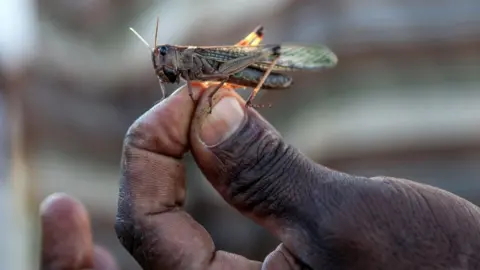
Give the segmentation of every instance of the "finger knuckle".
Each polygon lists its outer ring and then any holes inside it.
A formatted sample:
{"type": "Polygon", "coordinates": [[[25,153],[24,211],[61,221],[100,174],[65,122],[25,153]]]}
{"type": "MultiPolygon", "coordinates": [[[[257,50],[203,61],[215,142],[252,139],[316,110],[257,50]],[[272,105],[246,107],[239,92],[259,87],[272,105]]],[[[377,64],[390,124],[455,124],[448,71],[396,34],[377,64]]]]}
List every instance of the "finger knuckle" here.
{"type": "Polygon", "coordinates": [[[162,253],[163,250],[158,248],[161,246],[161,242],[157,234],[155,229],[150,226],[146,225],[144,220],[134,220],[130,218],[123,218],[121,215],[117,215],[115,226],[115,232],[120,243],[139,264],[144,269],[151,269],[152,263],[161,265],[165,262],[165,258],[162,253]]]}
{"type": "Polygon", "coordinates": [[[152,134],[151,130],[152,128],[150,124],[145,122],[140,119],[139,119],[133,123],[129,128],[126,133],[124,139],[124,145],[133,146],[142,148],[147,145],[147,143],[153,139],[151,135],[149,134],[152,134]]]}
{"type": "Polygon", "coordinates": [[[134,249],[135,238],[134,233],[134,228],[133,223],[129,222],[128,222],[121,217],[117,217],[114,226],[115,231],[117,238],[121,244],[127,251],[131,253],[134,249]]]}
{"type": "Polygon", "coordinates": [[[121,210],[117,215],[114,226],[115,231],[117,238],[122,246],[136,259],[143,259],[138,256],[143,254],[144,246],[144,241],[143,230],[138,222],[131,218],[125,211],[121,210]]]}

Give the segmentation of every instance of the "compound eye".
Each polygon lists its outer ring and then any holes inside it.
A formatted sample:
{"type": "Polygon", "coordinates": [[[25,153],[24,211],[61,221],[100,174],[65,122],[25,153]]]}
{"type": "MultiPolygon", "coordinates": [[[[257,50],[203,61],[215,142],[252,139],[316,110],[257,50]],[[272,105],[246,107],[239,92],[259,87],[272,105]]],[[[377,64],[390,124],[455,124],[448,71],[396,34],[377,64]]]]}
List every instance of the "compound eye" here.
{"type": "Polygon", "coordinates": [[[165,56],[167,52],[167,50],[166,46],[161,46],[159,49],[159,53],[163,56],[165,56]]]}

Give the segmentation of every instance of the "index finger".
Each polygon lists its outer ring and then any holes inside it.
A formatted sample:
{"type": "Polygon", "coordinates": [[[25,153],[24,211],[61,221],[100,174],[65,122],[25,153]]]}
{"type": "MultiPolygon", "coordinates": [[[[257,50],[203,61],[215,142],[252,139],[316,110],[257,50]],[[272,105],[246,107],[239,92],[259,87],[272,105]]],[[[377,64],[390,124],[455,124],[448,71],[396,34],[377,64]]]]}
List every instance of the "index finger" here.
{"type": "MultiPolygon", "coordinates": [[[[166,99],[156,105],[135,121],[126,134],[123,148],[121,169],[123,173],[121,177],[115,230],[120,241],[144,269],[149,269],[168,266],[173,269],[175,264],[188,263],[185,257],[180,260],[185,251],[179,243],[190,241],[190,248],[213,250],[213,244],[206,231],[200,226],[186,213],[180,210],[185,198],[185,174],[184,165],[181,159],[184,153],[188,151],[188,141],[187,134],[194,105],[184,86],[166,99]]],[[[196,252],[191,252],[194,257],[196,252]]]]}
{"type": "MultiPolygon", "coordinates": [[[[242,269],[259,266],[259,262],[253,262],[239,256],[229,255],[223,252],[215,252],[213,241],[207,231],[182,209],[185,199],[185,169],[182,160],[183,154],[189,150],[189,129],[195,106],[188,93],[185,86],[174,94],[148,111],[137,120],[128,131],[125,139],[122,157],[122,172],[115,229],[119,240],[144,269],[202,269],[227,265],[238,266],[242,269]]],[[[198,87],[195,91],[202,91],[198,87]]]]}

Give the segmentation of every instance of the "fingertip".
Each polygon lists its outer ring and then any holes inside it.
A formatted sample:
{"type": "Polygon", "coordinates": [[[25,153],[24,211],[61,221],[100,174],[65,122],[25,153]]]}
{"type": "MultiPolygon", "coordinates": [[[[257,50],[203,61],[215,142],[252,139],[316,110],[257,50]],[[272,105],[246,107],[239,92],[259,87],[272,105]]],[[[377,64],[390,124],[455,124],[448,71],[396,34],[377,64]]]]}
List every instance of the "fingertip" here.
{"type": "MultiPolygon", "coordinates": [[[[176,97],[181,96],[179,97],[191,99],[189,93],[187,84],[184,84],[186,85],[181,86],[174,91],[171,95],[166,98],[166,100],[170,98],[176,97]]],[[[204,90],[208,88],[208,85],[205,84],[201,82],[191,82],[192,89],[192,94],[195,96],[199,96],[204,90]]]]}
{"type": "Polygon", "coordinates": [[[58,192],[49,195],[42,201],[39,207],[39,211],[42,216],[46,215],[57,214],[67,214],[72,213],[77,214],[81,213],[82,214],[86,214],[86,210],[82,203],[75,198],[65,193],[58,192]]]}
{"type": "Polygon", "coordinates": [[[210,105],[209,96],[216,87],[209,87],[205,92],[200,99],[195,112],[195,116],[193,120],[191,134],[193,136],[191,139],[204,145],[205,146],[213,146],[225,140],[240,126],[245,114],[245,100],[229,87],[220,88],[217,93],[213,96],[210,105]]]}
{"type": "Polygon", "coordinates": [[[208,146],[213,146],[218,144],[229,138],[241,125],[245,118],[245,110],[235,97],[228,96],[221,99],[213,108],[211,113],[206,116],[200,128],[199,135],[200,139],[208,146]]]}
{"type": "Polygon", "coordinates": [[[228,87],[220,88],[217,93],[213,96],[211,108],[208,97],[214,89],[214,86],[205,91],[198,103],[190,130],[190,136],[191,150],[198,166],[215,187],[218,188],[222,185],[216,182],[219,178],[218,164],[226,160],[220,160],[212,151],[212,149],[228,140],[243,125],[239,122],[245,122],[250,108],[245,108],[245,102],[237,92],[228,87]]]}
{"type": "Polygon", "coordinates": [[[89,219],[87,211],[80,201],[64,193],[54,193],[45,198],[40,206],[40,211],[42,231],[42,264],[45,269],[76,269],[82,267],[90,267],[92,263],[92,253],[93,243],[89,219]]]}
{"type": "MultiPolygon", "coordinates": [[[[159,154],[178,157],[183,155],[187,149],[188,143],[188,132],[193,112],[195,107],[195,103],[189,93],[187,85],[183,85],[168,97],[155,105],[138,118],[128,129],[124,142],[125,146],[136,148],[159,154]]],[[[192,84],[192,89],[193,97],[201,95],[204,89],[203,84],[192,84]]]]}
{"type": "Polygon", "coordinates": [[[310,161],[294,148],[286,143],[276,129],[255,110],[244,106],[245,102],[235,92],[221,89],[214,99],[212,113],[204,112],[204,107],[208,108],[208,102],[204,97],[208,94],[209,90],[204,94],[197,108],[191,131],[191,150],[197,164],[205,177],[227,202],[238,210],[269,230],[277,236],[281,232],[280,228],[285,226],[286,210],[297,209],[297,204],[303,204],[303,196],[309,189],[308,182],[300,180],[314,177],[313,171],[314,163],[310,161]],[[213,117],[213,123],[206,125],[213,117]]]}
{"type": "Polygon", "coordinates": [[[40,205],[40,214],[43,224],[48,225],[47,229],[53,226],[57,229],[61,229],[66,230],[70,227],[89,231],[89,216],[86,208],[79,200],[65,193],[58,192],[60,193],[53,193],[45,198],[40,205]]]}

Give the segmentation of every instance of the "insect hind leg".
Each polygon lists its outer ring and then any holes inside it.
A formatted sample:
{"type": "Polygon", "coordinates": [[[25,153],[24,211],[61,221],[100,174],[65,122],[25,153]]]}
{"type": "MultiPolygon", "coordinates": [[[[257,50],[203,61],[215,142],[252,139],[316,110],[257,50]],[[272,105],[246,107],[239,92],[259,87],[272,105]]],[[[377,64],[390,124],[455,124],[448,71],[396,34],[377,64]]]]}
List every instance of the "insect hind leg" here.
{"type": "Polygon", "coordinates": [[[253,107],[252,102],[255,96],[256,96],[263,85],[266,79],[272,71],[277,62],[280,57],[280,54],[281,46],[279,45],[272,47],[272,52],[275,57],[275,58],[271,63],[258,84],[254,89],[248,99],[245,105],[246,107],[251,106],[249,107],[253,107]]]}

